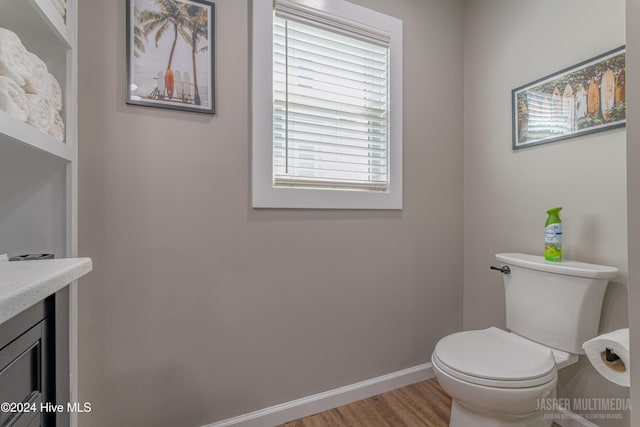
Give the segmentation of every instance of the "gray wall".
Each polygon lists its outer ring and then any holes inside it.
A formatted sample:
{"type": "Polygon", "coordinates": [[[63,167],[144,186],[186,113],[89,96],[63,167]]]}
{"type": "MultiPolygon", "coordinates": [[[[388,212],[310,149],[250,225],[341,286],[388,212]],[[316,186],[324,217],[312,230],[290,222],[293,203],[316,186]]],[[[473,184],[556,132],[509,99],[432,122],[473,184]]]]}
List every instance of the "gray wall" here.
{"type": "Polygon", "coordinates": [[[627,170],[628,200],[629,266],[629,323],[633,326],[630,330],[632,363],[631,394],[632,406],[636,408],[632,413],[633,420],[632,425],[640,425],[640,392],[640,325],[640,296],[640,170],[637,166],[640,162],[640,107],[640,51],[640,0],[627,0],[627,100],[627,170]]]}
{"type": "MultiPolygon", "coordinates": [[[[504,296],[501,277],[488,269],[497,252],[542,253],[546,210],[555,206],[563,206],[565,258],[616,266],[621,273],[608,289],[601,324],[603,332],[627,326],[626,131],[618,129],[513,152],[511,148],[511,89],[515,88],[609,50],[625,44],[625,0],[543,0],[534,2],[525,0],[486,0],[465,2],[464,153],[464,309],[463,321],[465,329],[483,328],[492,325],[505,326],[504,296]]],[[[561,371],[558,392],[560,397],[626,397],[628,390],[607,382],[597,374],[583,356],[578,364],[561,371]]],[[[629,426],[629,417],[626,413],[624,420],[598,423],[603,426],[629,426]]]]}
{"type": "Polygon", "coordinates": [[[463,61],[461,1],[417,0],[361,0],[357,2],[404,19],[405,64],[404,123],[404,210],[400,212],[279,210],[250,209],[249,62],[249,0],[216,0],[216,117],[124,105],[124,1],[84,0],[80,2],[79,127],[80,136],[79,252],[94,259],[95,270],[81,284],[79,292],[79,391],[81,400],[93,402],[92,414],[80,416],[80,426],[197,426],[427,362],[438,338],[462,328],[462,286],[463,130],[461,124],[463,61]]]}

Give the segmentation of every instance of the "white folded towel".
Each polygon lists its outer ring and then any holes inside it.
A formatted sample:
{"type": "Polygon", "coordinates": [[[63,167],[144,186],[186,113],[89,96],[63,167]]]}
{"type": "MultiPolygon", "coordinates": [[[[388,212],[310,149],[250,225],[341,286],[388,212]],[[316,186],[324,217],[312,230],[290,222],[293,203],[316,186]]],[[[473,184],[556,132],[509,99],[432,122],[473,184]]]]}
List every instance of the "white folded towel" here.
{"type": "Polygon", "coordinates": [[[59,14],[64,18],[65,18],[66,12],[66,1],[62,0],[52,0],[53,5],[59,14]]]}
{"type": "Polygon", "coordinates": [[[62,95],[62,91],[59,83],[53,75],[49,73],[48,76],[48,88],[45,96],[53,108],[57,111],[61,111],[63,106],[62,95]]]}
{"type": "Polygon", "coordinates": [[[27,94],[26,96],[28,100],[29,108],[29,115],[27,122],[42,132],[48,134],[53,125],[55,112],[53,108],[45,98],[39,95],[31,94],[27,94]]]}
{"type": "Polygon", "coordinates": [[[22,43],[17,35],[13,32],[4,28],[0,28],[0,75],[10,78],[20,86],[25,86],[25,80],[31,77],[32,63],[27,50],[22,43]]]}
{"type": "Polygon", "coordinates": [[[21,121],[26,121],[29,115],[29,107],[27,98],[22,88],[17,83],[5,76],[0,76],[0,110],[21,121]]]}
{"type": "Polygon", "coordinates": [[[63,120],[60,114],[56,111],[54,111],[54,118],[53,123],[48,133],[49,135],[58,140],[64,142],[65,134],[65,125],[63,120]]]}
{"type": "Polygon", "coordinates": [[[32,65],[32,72],[30,77],[26,79],[24,88],[27,93],[42,95],[46,95],[50,85],[49,74],[46,64],[36,55],[30,52],[29,51],[28,55],[32,65]]]}

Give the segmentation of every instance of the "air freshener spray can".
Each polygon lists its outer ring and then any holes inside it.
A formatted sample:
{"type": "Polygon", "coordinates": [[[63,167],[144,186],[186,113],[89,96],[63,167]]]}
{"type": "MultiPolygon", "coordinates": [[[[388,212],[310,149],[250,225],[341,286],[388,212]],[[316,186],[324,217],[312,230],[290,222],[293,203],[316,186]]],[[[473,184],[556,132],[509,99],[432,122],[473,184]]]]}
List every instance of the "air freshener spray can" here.
{"type": "Polygon", "coordinates": [[[548,217],[545,226],[545,260],[549,261],[558,262],[562,261],[562,225],[559,213],[562,207],[554,208],[547,211],[548,217]]]}

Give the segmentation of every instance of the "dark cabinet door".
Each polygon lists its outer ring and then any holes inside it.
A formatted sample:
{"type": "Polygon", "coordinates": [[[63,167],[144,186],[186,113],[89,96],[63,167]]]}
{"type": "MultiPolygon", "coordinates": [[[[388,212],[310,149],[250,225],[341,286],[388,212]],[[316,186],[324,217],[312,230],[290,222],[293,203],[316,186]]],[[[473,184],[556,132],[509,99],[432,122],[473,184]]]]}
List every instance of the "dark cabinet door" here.
{"type": "Polygon", "coordinates": [[[51,359],[52,354],[47,303],[41,302],[0,326],[0,402],[2,406],[0,410],[0,427],[47,427],[52,425],[52,414],[41,412],[42,403],[54,401],[54,397],[52,393],[54,380],[51,359]]]}

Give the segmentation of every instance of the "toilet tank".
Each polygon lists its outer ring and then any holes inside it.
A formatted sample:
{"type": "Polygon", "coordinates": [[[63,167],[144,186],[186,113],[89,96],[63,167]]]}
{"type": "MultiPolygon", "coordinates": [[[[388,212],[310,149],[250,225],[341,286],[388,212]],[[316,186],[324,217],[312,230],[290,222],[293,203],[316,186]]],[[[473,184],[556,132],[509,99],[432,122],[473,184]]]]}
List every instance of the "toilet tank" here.
{"type": "Polygon", "coordinates": [[[583,263],[574,261],[548,262],[541,256],[512,253],[497,254],[496,258],[502,265],[510,268],[510,274],[503,274],[506,302],[506,325],[508,329],[526,338],[551,347],[576,354],[583,354],[582,344],[598,334],[601,310],[604,296],[609,279],[615,277],[618,270],[613,267],[583,263]]]}

